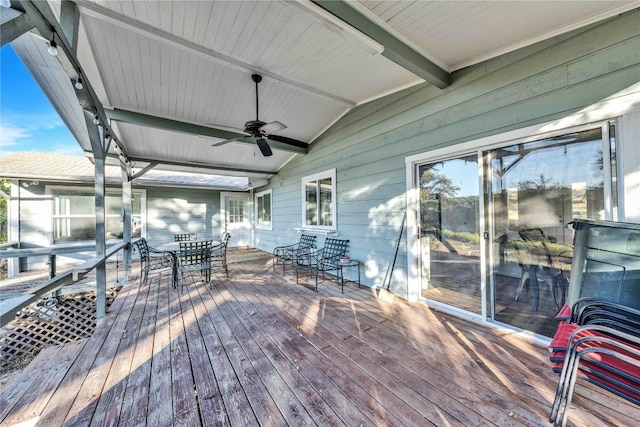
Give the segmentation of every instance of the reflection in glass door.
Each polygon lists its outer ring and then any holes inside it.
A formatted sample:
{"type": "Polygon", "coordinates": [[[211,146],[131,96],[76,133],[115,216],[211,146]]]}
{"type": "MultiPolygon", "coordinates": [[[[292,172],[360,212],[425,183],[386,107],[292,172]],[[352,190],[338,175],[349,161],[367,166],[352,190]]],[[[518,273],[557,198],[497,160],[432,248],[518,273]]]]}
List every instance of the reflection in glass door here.
{"type": "Polygon", "coordinates": [[[492,211],[492,258],[493,316],[494,320],[551,337],[557,325],[553,317],[564,302],[571,267],[573,232],[565,226],[574,218],[605,219],[612,205],[605,200],[611,200],[611,179],[606,171],[610,169],[610,138],[604,138],[608,143],[603,144],[603,133],[614,128],[600,127],[555,137],[522,143],[490,151],[490,186],[492,211]]]}
{"type": "Polygon", "coordinates": [[[476,153],[462,157],[419,165],[420,213],[421,281],[423,297],[475,313],[481,313],[480,225],[479,208],[478,159],[476,153]]]}

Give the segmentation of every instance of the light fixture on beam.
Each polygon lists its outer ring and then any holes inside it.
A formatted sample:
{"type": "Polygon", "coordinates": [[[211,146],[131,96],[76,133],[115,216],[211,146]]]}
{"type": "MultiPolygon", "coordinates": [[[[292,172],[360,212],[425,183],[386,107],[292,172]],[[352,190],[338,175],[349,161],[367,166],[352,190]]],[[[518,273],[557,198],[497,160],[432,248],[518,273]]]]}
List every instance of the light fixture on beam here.
{"type": "Polygon", "coordinates": [[[97,125],[100,123],[99,116],[97,114],[94,116],[93,123],[97,125]]]}
{"type": "Polygon", "coordinates": [[[10,0],[0,0],[0,6],[7,8],[9,8],[11,7],[11,3],[10,0]]]}
{"type": "Polygon", "coordinates": [[[54,34],[53,32],[51,41],[49,42],[48,53],[53,56],[57,56],[58,55],[57,44],[55,41],[55,36],[54,38],[55,32],[54,34]]]}
{"type": "Polygon", "coordinates": [[[75,81],[75,83],[74,85],[77,90],[79,90],[83,89],[83,84],[82,80],[80,76],[78,76],[75,81]]]}

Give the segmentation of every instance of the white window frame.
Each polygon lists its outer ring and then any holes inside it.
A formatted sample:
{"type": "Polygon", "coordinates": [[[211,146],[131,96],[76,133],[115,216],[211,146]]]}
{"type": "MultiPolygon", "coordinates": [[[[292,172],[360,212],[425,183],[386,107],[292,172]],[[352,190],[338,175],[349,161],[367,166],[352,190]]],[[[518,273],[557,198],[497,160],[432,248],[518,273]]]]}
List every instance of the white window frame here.
{"type": "Polygon", "coordinates": [[[262,191],[255,194],[255,228],[260,229],[273,230],[273,198],[272,189],[268,190],[262,191]],[[259,212],[260,206],[259,199],[267,196],[269,197],[270,207],[269,214],[269,218],[268,222],[261,221],[259,212]]]}
{"type": "MultiPolygon", "coordinates": [[[[328,231],[337,231],[337,194],[336,169],[334,168],[329,170],[306,176],[301,178],[301,205],[302,209],[301,218],[302,230],[328,231]],[[310,225],[306,223],[306,183],[312,181],[319,181],[325,179],[331,179],[331,226],[315,225],[310,225]]],[[[319,190],[317,194],[320,194],[319,190]]]]}
{"type": "MultiPolygon", "coordinates": [[[[54,192],[61,190],[67,191],[88,192],[95,192],[95,187],[79,186],[51,185],[45,185],[45,193],[47,197],[51,202],[49,206],[49,220],[45,232],[49,242],[52,244],[54,243],[54,225],[55,219],[53,202],[54,192]]],[[[141,228],[141,236],[146,237],[147,228],[146,211],[146,190],[132,190],[132,194],[140,195],[141,201],[141,210],[140,214],[141,228]]],[[[122,188],[106,188],[105,193],[122,195],[122,188]]],[[[115,215],[105,215],[108,217],[115,217],[115,215]]],[[[89,217],[92,215],[79,215],[89,217]]],[[[86,241],[90,241],[93,239],[87,239],[86,241]]],[[[133,212],[132,214],[132,220],[134,217],[133,212]]],[[[93,216],[95,218],[95,212],[93,216]]]]}

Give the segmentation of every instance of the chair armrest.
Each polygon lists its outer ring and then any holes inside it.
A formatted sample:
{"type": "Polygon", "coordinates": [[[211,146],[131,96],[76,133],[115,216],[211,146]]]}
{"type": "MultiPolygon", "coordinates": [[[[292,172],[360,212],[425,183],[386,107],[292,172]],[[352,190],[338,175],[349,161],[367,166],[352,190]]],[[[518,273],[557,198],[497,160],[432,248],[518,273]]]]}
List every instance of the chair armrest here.
{"type": "Polygon", "coordinates": [[[285,254],[289,254],[295,252],[299,246],[299,242],[294,244],[281,246],[274,248],[273,253],[274,255],[279,256],[284,256],[285,254]]]}
{"type": "Polygon", "coordinates": [[[336,255],[325,258],[321,258],[321,262],[323,265],[327,265],[331,267],[337,267],[340,263],[340,259],[343,255],[336,255]]]}
{"type": "Polygon", "coordinates": [[[225,244],[223,243],[218,243],[220,244],[211,247],[211,251],[221,251],[225,246],[225,244]]]}
{"type": "Polygon", "coordinates": [[[304,251],[296,252],[295,256],[297,264],[303,266],[317,266],[321,261],[323,252],[323,248],[318,250],[310,251],[304,251]]]}
{"type": "Polygon", "coordinates": [[[151,255],[151,253],[162,254],[166,254],[171,252],[168,251],[160,250],[154,247],[148,246],[148,251],[151,255]]]}

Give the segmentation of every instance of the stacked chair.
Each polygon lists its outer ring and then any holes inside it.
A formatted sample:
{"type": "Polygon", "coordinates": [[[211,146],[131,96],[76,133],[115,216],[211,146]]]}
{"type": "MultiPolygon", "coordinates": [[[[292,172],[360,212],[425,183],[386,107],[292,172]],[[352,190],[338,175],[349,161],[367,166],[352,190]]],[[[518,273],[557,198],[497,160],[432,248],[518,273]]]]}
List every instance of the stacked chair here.
{"type": "Polygon", "coordinates": [[[283,269],[283,275],[285,274],[287,265],[294,267],[295,265],[298,254],[303,254],[315,250],[316,235],[301,234],[299,242],[288,245],[276,247],[273,251],[273,268],[275,272],[276,265],[282,265],[283,269]]]}
{"type": "Polygon", "coordinates": [[[140,238],[133,243],[133,247],[139,254],[141,265],[140,281],[145,284],[148,279],[149,271],[172,268],[174,274],[173,281],[174,288],[176,283],[175,271],[176,261],[175,256],[172,252],[159,250],[155,248],[148,246],[147,242],[145,238],[140,238]]]}
{"type": "Polygon", "coordinates": [[[218,268],[224,270],[228,279],[229,275],[227,264],[227,247],[231,236],[227,231],[222,234],[221,240],[219,244],[211,248],[211,259],[212,267],[215,272],[218,268]]]}
{"type": "Polygon", "coordinates": [[[607,390],[633,403],[640,405],[640,310],[595,298],[583,298],[575,302],[571,307],[565,304],[556,317],[559,322],[557,330],[549,346],[550,356],[554,371],[560,375],[549,419],[556,426],[565,426],[568,419],[568,412],[577,378],[581,378],[607,390]]]}

